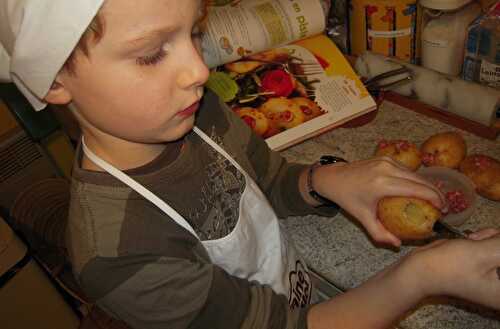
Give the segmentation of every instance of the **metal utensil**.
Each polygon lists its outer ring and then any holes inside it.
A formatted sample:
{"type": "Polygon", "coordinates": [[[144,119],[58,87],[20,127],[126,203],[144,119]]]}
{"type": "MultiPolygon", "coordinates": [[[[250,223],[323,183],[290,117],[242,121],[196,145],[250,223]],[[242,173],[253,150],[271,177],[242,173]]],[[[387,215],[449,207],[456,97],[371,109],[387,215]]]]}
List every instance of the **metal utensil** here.
{"type": "Polygon", "coordinates": [[[433,227],[433,231],[437,234],[439,238],[443,238],[452,239],[458,238],[467,239],[467,235],[466,233],[459,230],[443,221],[436,221],[433,227]]]}
{"type": "Polygon", "coordinates": [[[363,82],[367,90],[371,93],[377,93],[409,82],[413,79],[411,70],[404,66],[402,67],[379,74],[363,82]]]}

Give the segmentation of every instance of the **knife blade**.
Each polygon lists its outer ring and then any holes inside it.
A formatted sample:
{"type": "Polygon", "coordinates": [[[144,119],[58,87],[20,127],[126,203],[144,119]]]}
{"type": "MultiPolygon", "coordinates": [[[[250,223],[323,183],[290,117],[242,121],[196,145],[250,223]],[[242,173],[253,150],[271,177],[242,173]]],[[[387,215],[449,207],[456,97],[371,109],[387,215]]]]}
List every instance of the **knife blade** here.
{"type": "Polygon", "coordinates": [[[463,232],[450,225],[445,222],[439,220],[437,221],[436,221],[433,227],[433,231],[438,234],[439,238],[446,238],[451,239],[458,238],[467,239],[467,235],[463,232]]]}

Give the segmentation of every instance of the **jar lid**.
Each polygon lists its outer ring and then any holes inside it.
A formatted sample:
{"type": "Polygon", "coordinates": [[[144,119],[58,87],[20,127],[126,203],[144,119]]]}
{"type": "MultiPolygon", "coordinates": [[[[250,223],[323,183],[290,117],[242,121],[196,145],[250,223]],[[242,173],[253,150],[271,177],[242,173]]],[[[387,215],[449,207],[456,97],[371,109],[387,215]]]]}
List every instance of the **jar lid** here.
{"type": "Polygon", "coordinates": [[[449,11],[458,9],[462,7],[471,2],[473,1],[471,0],[420,0],[419,4],[423,7],[436,10],[449,11]]]}

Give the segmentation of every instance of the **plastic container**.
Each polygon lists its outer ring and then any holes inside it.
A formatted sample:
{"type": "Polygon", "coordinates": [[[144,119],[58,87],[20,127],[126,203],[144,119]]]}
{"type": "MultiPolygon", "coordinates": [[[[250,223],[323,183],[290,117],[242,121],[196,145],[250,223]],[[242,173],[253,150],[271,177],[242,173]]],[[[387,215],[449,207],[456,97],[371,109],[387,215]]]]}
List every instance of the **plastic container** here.
{"type": "Polygon", "coordinates": [[[455,170],[444,167],[423,167],[418,170],[418,174],[428,179],[437,185],[439,184],[440,190],[445,194],[451,191],[458,191],[462,192],[466,201],[468,206],[464,211],[457,213],[448,212],[441,220],[453,226],[460,226],[474,213],[477,197],[474,184],[468,177],[455,170]]]}
{"type": "Polygon", "coordinates": [[[500,2],[497,2],[489,11],[472,22],[468,29],[466,40],[466,48],[464,62],[464,68],[462,74],[462,78],[466,80],[478,82],[492,87],[500,89],[500,2]]]}
{"type": "Polygon", "coordinates": [[[473,20],[481,14],[481,7],[478,3],[474,2],[467,4],[470,0],[445,1],[433,0],[424,0],[419,3],[423,7],[422,30],[421,37],[422,45],[421,54],[422,66],[446,74],[453,76],[457,76],[461,74],[464,55],[465,42],[468,26],[473,20]]]}

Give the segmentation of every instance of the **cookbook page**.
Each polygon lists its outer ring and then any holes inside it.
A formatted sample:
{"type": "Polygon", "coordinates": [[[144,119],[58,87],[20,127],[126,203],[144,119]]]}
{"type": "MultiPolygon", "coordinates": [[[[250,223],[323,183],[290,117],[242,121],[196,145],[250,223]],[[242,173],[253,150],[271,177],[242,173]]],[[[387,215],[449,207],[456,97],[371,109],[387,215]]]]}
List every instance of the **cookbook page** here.
{"type": "MultiPolygon", "coordinates": [[[[376,103],[357,76],[344,56],[332,41],[326,35],[320,35],[298,41],[293,44],[285,46],[289,53],[293,55],[296,64],[291,66],[289,71],[296,80],[295,86],[304,86],[305,92],[292,93],[289,97],[290,101],[297,104],[304,115],[303,121],[280,130],[277,134],[267,137],[266,141],[270,148],[276,150],[282,150],[288,147],[329,130],[363,114],[376,109],[376,103]],[[314,102],[304,102],[305,97],[314,102]],[[317,114],[311,116],[318,108],[317,114]]],[[[291,110],[293,106],[287,109],[291,110]]]]}
{"type": "Polygon", "coordinates": [[[224,1],[222,6],[213,5],[209,7],[206,31],[202,41],[203,55],[208,66],[212,68],[222,64],[235,61],[245,56],[256,53],[297,40],[321,33],[325,29],[328,1],[322,0],[247,0],[245,1],[224,1]]]}
{"type": "Polygon", "coordinates": [[[326,35],[320,34],[291,44],[247,56],[240,60],[222,65],[212,70],[206,86],[217,94],[258,135],[265,139],[271,149],[280,150],[332,128],[376,108],[376,104],[343,55],[333,42],[326,35]]]}

